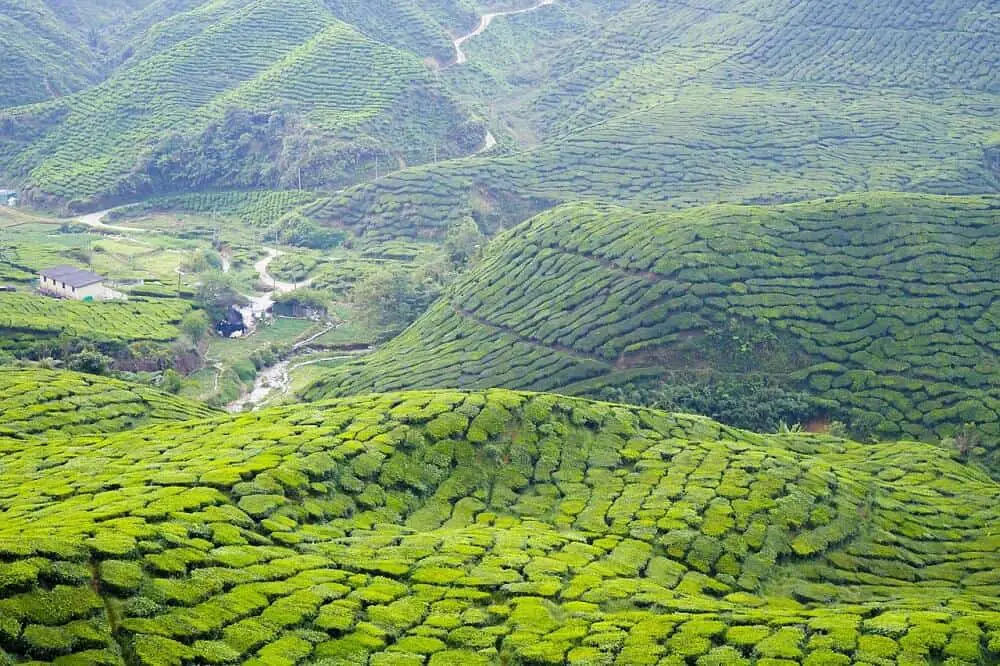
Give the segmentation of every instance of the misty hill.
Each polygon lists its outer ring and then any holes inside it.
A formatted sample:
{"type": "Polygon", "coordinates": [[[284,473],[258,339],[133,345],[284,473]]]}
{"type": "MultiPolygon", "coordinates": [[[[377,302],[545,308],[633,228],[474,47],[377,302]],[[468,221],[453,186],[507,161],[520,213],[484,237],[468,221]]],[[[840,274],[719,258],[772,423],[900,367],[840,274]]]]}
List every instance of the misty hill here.
{"type": "Polygon", "coordinates": [[[299,183],[303,171],[308,187],[333,186],[376,171],[375,158],[382,157],[383,169],[431,159],[435,149],[444,158],[472,153],[483,141],[484,129],[447,94],[422,58],[442,57],[449,43],[441,25],[432,22],[431,14],[470,24],[475,17],[465,12],[453,17],[446,9],[419,13],[412,4],[397,1],[382,13],[374,4],[363,10],[328,6],[318,0],[297,0],[293,3],[256,0],[250,3],[230,2],[208,3],[158,21],[132,40],[122,57],[129,56],[102,82],[71,96],[0,112],[6,133],[0,148],[0,171],[24,181],[30,200],[108,200],[189,189],[274,187],[299,183]],[[394,36],[380,30],[375,18],[400,26],[394,36]],[[358,21],[357,26],[340,19],[340,15],[358,21]],[[433,27],[433,39],[424,34],[433,27]]]}
{"type": "Polygon", "coordinates": [[[614,12],[588,24],[564,2],[512,19],[470,46],[470,71],[452,73],[457,89],[500,90],[487,101],[500,107],[491,122],[503,145],[489,157],[409,170],[345,190],[307,212],[320,220],[348,224],[377,238],[437,234],[455,220],[470,214],[485,228],[508,227],[558,202],[605,199],[641,209],[730,201],[770,203],[859,191],[908,191],[947,194],[994,192],[1000,183],[992,154],[1000,88],[1000,17],[985,2],[970,0],[931,4],[904,0],[878,4],[850,2],[726,0],[712,3],[618,2],[614,12]],[[507,54],[521,47],[535,56],[524,62],[507,54]]]}

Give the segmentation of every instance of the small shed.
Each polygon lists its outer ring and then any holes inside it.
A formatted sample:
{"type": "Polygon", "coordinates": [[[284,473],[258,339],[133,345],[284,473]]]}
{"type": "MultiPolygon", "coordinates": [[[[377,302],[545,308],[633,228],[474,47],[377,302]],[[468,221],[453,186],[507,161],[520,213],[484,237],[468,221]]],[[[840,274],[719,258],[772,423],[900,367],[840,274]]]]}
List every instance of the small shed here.
{"type": "Polygon", "coordinates": [[[124,295],[107,287],[103,277],[93,272],[69,265],[59,265],[39,272],[39,287],[42,292],[65,298],[85,301],[123,298],[124,295]]]}

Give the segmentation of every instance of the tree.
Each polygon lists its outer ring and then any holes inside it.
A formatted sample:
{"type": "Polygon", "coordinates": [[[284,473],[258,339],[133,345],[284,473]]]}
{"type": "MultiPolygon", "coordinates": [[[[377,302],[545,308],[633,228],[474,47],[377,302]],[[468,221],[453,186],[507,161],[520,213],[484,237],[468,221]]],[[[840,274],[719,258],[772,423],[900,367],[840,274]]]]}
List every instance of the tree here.
{"type": "Polygon", "coordinates": [[[85,349],[68,358],[68,364],[69,369],[80,372],[98,375],[106,375],[113,361],[113,359],[93,349],[85,349]]]}
{"type": "Polygon", "coordinates": [[[273,300],[276,305],[285,305],[290,309],[294,309],[297,307],[309,308],[321,312],[325,312],[329,309],[330,303],[329,299],[322,291],[311,288],[302,288],[275,296],[273,300]]]}
{"type": "Polygon", "coordinates": [[[182,319],[180,323],[180,330],[188,336],[196,345],[204,338],[211,326],[211,322],[205,311],[201,310],[195,310],[186,314],[182,319]]]}
{"type": "Polygon", "coordinates": [[[230,309],[235,305],[244,305],[249,301],[237,291],[231,276],[220,271],[215,271],[204,275],[195,295],[197,302],[205,309],[212,321],[220,321],[226,318],[230,309]]]}
{"type": "Polygon", "coordinates": [[[196,252],[185,261],[182,265],[182,270],[186,273],[200,273],[208,271],[216,271],[221,270],[223,263],[218,253],[208,248],[205,248],[196,252]]]}
{"type": "Polygon", "coordinates": [[[383,269],[370,273],[356,284],[352,293],[352,300],[358,307],[364,319],[371,325],[395,329],[402,329],[417,318],[439,294],[440,288],[431,281],[423,279],[418,273],[397,269],[383,269]]]}
{"type": "Polygon", "coordinates": [[[286,244],[298,247],[306,247],[316,249],[328,249],[342,245],[347,236],[345,231],[322,227],[308,218],[298,213],[291,213],[280,222],[279,238],[286,244]]]}
{"type": "Polygon", "coordinates": [[[444,240],[444,249],[452,263],[458,266],[463,266],[478,257],[486,241],[485,237],[475,222],[471,217],[465,217],[449,229],[444,240]]]}
{"type": "Polygon", "coordinates": [[[182,379],[180,374],[176,371],[172,369],[168,369],[163,372],[161,380],[159,385],[162,390],[169,393],[176,394],[182,389],[182,379]]]}

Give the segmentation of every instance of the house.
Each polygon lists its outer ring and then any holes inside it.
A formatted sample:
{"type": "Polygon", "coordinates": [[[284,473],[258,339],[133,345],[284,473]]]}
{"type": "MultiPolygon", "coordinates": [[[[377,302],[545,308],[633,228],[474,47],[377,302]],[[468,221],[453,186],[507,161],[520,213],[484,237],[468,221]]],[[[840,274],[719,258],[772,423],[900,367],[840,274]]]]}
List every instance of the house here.
{"type": "Polygon", "coordinates": [[[243,314],[237,306],[232,305],[228,311],[226,319],[217,322],[216,329],[221,336],[228,338],[241,337],[246,334],[247,330],[243,314]]]}
{"type": "Polygon", "coordinates": [[[124,294],[108,288],[104,283],[104,278],[95,273],[69,265],[62,265],[40,271],[39,276],[39,287],[42,292],[65,298],[87,301],[124,298],[124,294]]]}
{"type": "Polygon", "coordinates": [[[13,190],[5,189],[0,188],[0,202],[8,206],[12,207],[16,206],[18,201],[17,196],[17,191],[13,190]]]}

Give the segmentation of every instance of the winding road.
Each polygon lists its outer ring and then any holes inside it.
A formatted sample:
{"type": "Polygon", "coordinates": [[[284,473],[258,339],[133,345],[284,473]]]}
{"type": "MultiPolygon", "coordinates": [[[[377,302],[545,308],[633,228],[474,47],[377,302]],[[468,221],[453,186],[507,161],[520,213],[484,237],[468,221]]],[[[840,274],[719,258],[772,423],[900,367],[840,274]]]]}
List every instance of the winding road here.
{"type": "Polygon", "coordinates": [[[471,39],[481,34],[485,31],[495,18],[533,12],[543,7],[554,3],[556,0],[540,0],[533,6],[525,9],[487,13],[482,16],[478,27],[473,31],[454,40],[453,42],[456,52],[456,60],[454,64],[463,64],[467,62],[468,58],[462,49],[462,45],[471,39]]]}
{"type": "MultiPolygon", "coordinates": [[[[487,13],[482,16],[479,24],[476,29],[469,33],[453,40],[453,44],[456,52],[455,65],[465,64],[468,60],[467,56],[461,46],[471,39],[483,33],[495,18],[532,12],[548,5],[554,4],[555,0],[540,0],[533,6],[525,9],[487,13]]],[[[483,145],[473,154],[478,155],[489,151],[497,145],[497,140],[491,131],[487,129],[483,145]]]]}
{"type": "Polygon", "coordinates": [[[111,212],[116,209],[109,209],[92,213],[76,217],[75,221],[95,229],[100,230],[133,233],[145,233],[149,231],[147,229],[106,224],[102,220],[111,212]]]}

